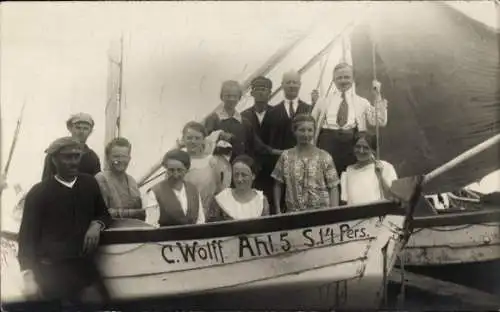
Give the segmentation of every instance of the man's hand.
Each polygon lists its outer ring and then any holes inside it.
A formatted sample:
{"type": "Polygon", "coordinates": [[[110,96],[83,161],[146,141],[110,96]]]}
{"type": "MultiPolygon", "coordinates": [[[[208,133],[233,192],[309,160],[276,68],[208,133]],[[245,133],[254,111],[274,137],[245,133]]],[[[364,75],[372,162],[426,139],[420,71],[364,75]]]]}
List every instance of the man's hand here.
{"type": "Polygon", "coordinates": [[[23,288],[22,290],[23,294],[27,300],[35,300],[39,298],[39,288],[37,283],[35,280],[34,276],[33,271],[29,270],[22,272],[23,276],[23,288]]]}
{"type": "Polygon", "coordinates": [[[276,149],[272,149],[271,152],[272,155],[279,156],[283,153],[283,150],[276,149]]]}
{"type": "Polygon", "coordinates": [[[101,231],[103,228],[102,224],[96,221],[92,221],[86,233],[84,240],[83,249],[83,254],[87,254],[94,250],[98,245],[101,231]]]}
{"type": "Polygon", "coordinates": [[[379,81],[375,80],[373,80],[372,85],[373,91],[378,94],[381,94],[381,83],[379,81]]]}
{"type": "Polygon", "coordinates": [[[375,172],[378,174],[382,174],[383,168],[384,167],[382,162],[380,160],[376,160],[375,163],[375,172]]]}
{"type": "Polygon", "coordinates": [[[230,142],[233,136],[234,135],[230,133],[225,131],[221,131],[219,138],[220,140],[224,140],[225,141],[230,142]]]}

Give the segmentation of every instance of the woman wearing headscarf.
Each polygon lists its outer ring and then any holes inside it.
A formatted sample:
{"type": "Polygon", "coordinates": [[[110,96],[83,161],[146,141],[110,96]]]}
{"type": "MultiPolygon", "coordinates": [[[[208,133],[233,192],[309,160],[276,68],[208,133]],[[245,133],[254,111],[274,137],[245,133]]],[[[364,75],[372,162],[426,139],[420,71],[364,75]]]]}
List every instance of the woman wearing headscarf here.
{"type": "Polygon", "coordinates": [[[205,223],[205,217],[199,192],[193,184],[185,180],[186,174],[190,168],[191,164],[190,157],[188,153],[179,149],[175,149],[166,153],[163,159],[162,164],[166,171],[166,175],[165,179],[152,187],[147,193],[147,207],[146,222],[154,226],[172,226],[177,225],[200,224],[205,223]]]}
{"type": "Polygon", "coordinates": [[[354,140],[354,154],[357,160],[355,164],[348,166],[346,170],[341,176],[341,200],[345,202],[349,205],[359,204],[363,204],[385,199],[390,199],[393,197],[390,190],[392,182],[397,179],[397,175],[393,166],[388,162],[381,160],[376,160],[374,155],[376,151],[376,139],[374,136],[365,134],[366,135],[358,135],[354,140]]]}
{"type": "Polygon", "coordinates": [[[95,177],[98,183],[109,212],[113,218],[130,218],[134,219],[145,220],[145,211],[142,207],[141,195],[137,184],[134,178],[126,173],[131,157],[131,144],[126,138],[116,138],[107,144],[105,150],[106,162],[106,166],[103,171],[98,173],[95,177]]]}
{"type": "Polygon", "coordinates": [[[252,158],[247,155],[240,155],[235,158],[232,163],[232,173],[234,188],[226,188],[216,195],[212,204],[212,215],[209,221],[213,222],[229,220],[239,220],[257,218],[262,216],[269,215],[269,204],[267,199],[264,195],[262,191],[254,189],[253,185],[257,172],[256,164],[252,158]]]}
{"type": "Polygon", "coordinates": [[[281,200],[283,196],[283,188],[285,188],[284,196],[285,198],[286,212],[293,212],[314,209],[330,208],[338,205],[338,188],[339,180],[332,157],[325,151],[318,148],[312,144],[315,130],[315,119],[309,115],[303,114],[299,114],[293,120],[292,129],[297,141],[296,146],[283,152],[279,159],[272,173],[272,177],[276,180],[274,190],[274,203],[279,211],[283,211],[281,208],[281,200]]]}

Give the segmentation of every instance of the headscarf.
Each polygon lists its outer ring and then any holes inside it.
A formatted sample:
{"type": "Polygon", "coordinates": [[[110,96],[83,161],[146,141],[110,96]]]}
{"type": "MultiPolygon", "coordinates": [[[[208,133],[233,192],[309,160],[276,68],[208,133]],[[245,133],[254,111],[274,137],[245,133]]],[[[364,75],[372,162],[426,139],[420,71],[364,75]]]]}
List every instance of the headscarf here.
{"type": "Polygon", "coordinates": [[[74,151],[77,152],[81,153],[82,151],[82,144],[77,140],[72,137],[67,136],[69,137],[63,137],[59,138],[52,142],[49,146],[45,151],[46,153],[50,155],[54,155],[58,153],[61,149],[68,147],[73,147],[74,151]]]}
{"type": "Polygon", "coordinates": [[[188,171],[189,170],[191,165],[191,162],[190,157],[188,153],[182,150],[178,149],[174,149],[167,152],[164,157],[162,163],[163,166],[166,166],[168,160],[170,159],[177,160],[184,164],[184,165],[188,171]]]}

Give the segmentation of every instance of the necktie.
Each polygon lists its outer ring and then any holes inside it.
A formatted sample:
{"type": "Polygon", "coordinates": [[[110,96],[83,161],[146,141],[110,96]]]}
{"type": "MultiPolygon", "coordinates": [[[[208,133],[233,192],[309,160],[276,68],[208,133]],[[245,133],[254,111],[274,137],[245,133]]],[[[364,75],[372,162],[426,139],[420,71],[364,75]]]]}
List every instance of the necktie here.
{"type": "Polygon", "coordinates": [[[289,101],[289,108],[290,118],[293,118],[295,113],[294,110],[293,105],[293,101],[289,101]]]}
{"type": "Polygon", "coordinates": [[[348,112],[349,108],[347,102],[345,98],[345,94],[346,93],[342,92],[342,99],[337,115],[337,122],[338,126],[343,127],[347,122],[348,112]]]}

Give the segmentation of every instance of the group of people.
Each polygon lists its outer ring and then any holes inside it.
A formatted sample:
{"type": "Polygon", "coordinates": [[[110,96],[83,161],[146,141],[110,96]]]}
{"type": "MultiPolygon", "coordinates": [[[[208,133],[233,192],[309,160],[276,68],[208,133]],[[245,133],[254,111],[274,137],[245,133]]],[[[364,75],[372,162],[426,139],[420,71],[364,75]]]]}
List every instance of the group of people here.
{"type": "Polygon", "coordinates": [[[393,165],[375,158],[376,141],[369,128],[387,125],[387,103],[381,96],[379,81],[373,83],[374,105],[353,91],[353,71],[351,65],[342,62],[334,68],[334,81],[337,89],[331,96],[318,100],[317,92],[313,92],[313,105],[300,100],[301,77],[297,71],[284,73],[281,83],[285,99],[276,106],[269,105],[273,84],[267,77],[257,77],[251,83],[251,94],[255,101],[253,106],[240,113],[235,109],[244,92],[237,81],[224,81],[220,94],[222,105],[202,123],[191,121],[184,126],[177,148],[169,151],[163,157],[162,165],[165,169],[165,178],[151,187],[142,196],[136,181],[126,171],[131,159],[132,145],[126,138],[114,138],[105,148],[105,163],[102,169],[98,155],[85,144],[94,127],[94,121],[90,115],[83,113],[72,116],[66,123],[71,136],[55,140],[48,148],[41,182],[35,185],[26,195],[23,217],[19,233],[19,262],[26,280],[47,298],[68,298],[76,300],[86,291],[105,297],[91,255],[98,243],[100,232],[108,226],[113,218],[129,218],[138,219],[155,226],[198,224],[228,220],[239,220],[284,213],[335,207],[341,204],[361,204],[391,198],[390,185],[397,177],[393,165]]]}

